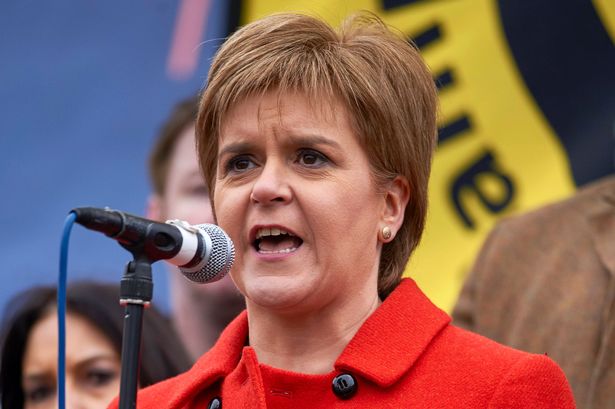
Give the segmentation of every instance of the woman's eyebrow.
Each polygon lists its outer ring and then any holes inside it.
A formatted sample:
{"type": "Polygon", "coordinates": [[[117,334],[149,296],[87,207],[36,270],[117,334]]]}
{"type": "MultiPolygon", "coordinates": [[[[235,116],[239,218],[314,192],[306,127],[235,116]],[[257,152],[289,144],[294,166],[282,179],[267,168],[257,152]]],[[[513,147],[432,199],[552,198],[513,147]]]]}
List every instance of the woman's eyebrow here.
{"type": "Polygon", "coordinates": [[[53,378],[53,373],[49,373],[45,371],[34,371],[30,372],[24,373],[23,378],[25,381],[34,382],[39,382],[48,380],[52,378],[53,378]]]}
{"type": "Polygon", "coordinates": [[[117,361],[117,357],[107,354],[98,354],[94,355],[84,358],[86,359],[81,360],[75,364],[75,367],[78,368],[86,367],[95,363],[103,361],[104,362],[111,362],[115,363],[117,361]]]}
{"type": "MultiPolygon", "coordinates": [[[[342,149],[341,145],[333,139],[316,134],[312,134],[308,135],[294,135],[290,136],[288,142],[294,145],[305,146],[326,145],[336,149],[342,149]]],[[[248,152],[254,149],[255,144],[250,141],[239,141],[241,142],[231,143],[221,148],[218,157],[221,157],[227,154],[238,154],[248,152]]]]}
{"type": "Polygon", "coordinates": [[[320,145],[325,145],[330,146],[336,149],[342,149],[339,143],[333,139],[327,138],[323,136],[316,134],[311,134],[309,135],[299,135],[291,136],[292,143],[299,145],[309,146],[320,145]]]}
{"type": "Polygon", "coordinates": [[[254,144],[245,140],[244,142],[231,143],[223,147],[218,154],[219,158],[220,157],[227,154],[234,154],[243,153],[247,151],[251,150],[254,144]]]}

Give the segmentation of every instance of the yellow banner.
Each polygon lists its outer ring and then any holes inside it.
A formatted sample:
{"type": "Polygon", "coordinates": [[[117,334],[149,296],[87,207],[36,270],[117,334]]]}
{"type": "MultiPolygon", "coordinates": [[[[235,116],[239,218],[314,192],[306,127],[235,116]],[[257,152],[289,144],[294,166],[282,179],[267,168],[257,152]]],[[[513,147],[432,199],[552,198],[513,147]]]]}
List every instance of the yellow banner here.
{"type": "MultiPolygon", "coordinates": [[[[430,209],[424,238],[406,269],[405,274],[413,277],[436,304],[447,311],[451,310],[462,284],[485,237],[497,219],[511,214],[528,210],[571,194],[575,187],[568,156],[555,132],[528,90],[511,53],[495,1],[385,1],[283,0],[259,1],[243,1],[242,24],[279,11],[296,11],[318,16],[337,26],[346,15],[358,10],[370,10],[417,42],[440,88],[440,143],[436,154],[430,186],[430,209]]],[[[594,2],[605,26],[614,33],[615,3],[601,0],[594,2]]]]}

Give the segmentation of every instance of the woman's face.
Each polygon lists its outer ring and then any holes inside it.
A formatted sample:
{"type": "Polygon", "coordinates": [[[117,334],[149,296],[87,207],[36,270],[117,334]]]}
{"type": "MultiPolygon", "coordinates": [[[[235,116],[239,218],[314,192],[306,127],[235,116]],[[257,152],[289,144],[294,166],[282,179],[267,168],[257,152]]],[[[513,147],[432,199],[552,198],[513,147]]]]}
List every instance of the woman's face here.
{"type": "MultiPolygon", "coordinates": [[[[106,336],[88,321],[76,314],[66,313],[66,408],[98,409],[106,407],[114,397],[119,394],[121,360],[119,356],[106,336]]],[[[57,408],[57,400],[57,316],[54,312],[42,317],[32,328],[26,346],[23,363],[22,385],[25,401],[24,409],[36,409],[57,408]]]]}
{"type": "Polygon", "coordinates": [[[269,93],[262,97],[250,97],[235,105],[228,113],[222,125],[219,145],[218,170],[214,196],[217,221],[228,233],[236,245],[236,260],[231,274],[234,281],[250,303],[283,311],[306,311],[346,302],[354,296],[374,297],[377,292],[377,279],[380,248],[378,233],[386,206],[384,196],[375,188],[368,160],[353,131],[345,108],[338,102],[312,109],[302,94],[283,95],[279,101],[276,93],[269,93]]]}

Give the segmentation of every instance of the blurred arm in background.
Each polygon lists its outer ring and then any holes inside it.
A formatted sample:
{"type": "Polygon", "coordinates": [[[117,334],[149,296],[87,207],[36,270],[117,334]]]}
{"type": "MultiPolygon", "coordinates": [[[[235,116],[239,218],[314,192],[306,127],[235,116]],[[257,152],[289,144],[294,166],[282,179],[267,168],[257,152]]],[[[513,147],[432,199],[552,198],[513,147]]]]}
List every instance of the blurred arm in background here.
{"type": "Polygon", "coordinates": [[[453,313],[454,323],[512,347],[535,353],[546,353],[560,365],[570,382],[579,408],[615,408],[615,176],[610,176],[586,186],[570,199],[547,206],[527,214],[501,221],[488,237],[465,284],[453,313]]]}

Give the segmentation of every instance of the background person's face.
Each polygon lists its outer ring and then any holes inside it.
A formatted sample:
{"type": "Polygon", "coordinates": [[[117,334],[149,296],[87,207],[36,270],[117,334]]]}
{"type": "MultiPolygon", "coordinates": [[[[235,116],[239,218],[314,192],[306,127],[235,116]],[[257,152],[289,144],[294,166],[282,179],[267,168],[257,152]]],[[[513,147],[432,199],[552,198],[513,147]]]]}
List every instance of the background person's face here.
{"type": "Polygon", "coordinates": [[[195,130],[193,125],[183,131],[176,144],[170,163],[165,186],[166,190],[164,196],[160,198],[161,210],[160,218],[169,219],[179,219],[184,220],[192,224],[213,223],[213,219],[207,187],[202,177],[195,148],[195,130]]]}
{"type": "MultiPolygon", "coordinates": [[[[170,164],[166,182],[166,191],[164,197],[160,198],[160,214],[157,218],[161,220],[176,219],[184,220],[191,224],[214,223],[213,215],[208,190],[200,169],[195,146],[195,129],[193,125],[183,131],[177,142],[170,164]]],[[[243,302],[243,298],[237,297],[237,290],[229,278],[224,278],[219,281],[205,285],[195,285],[193,286],[214,296],[227,297],[226,294],[230,293],[243,302]]],[[[238,312],[236,308],[232,312],[238,312]]]]}
{"type": "MultiPolygon", "coordinates": [[[[200,169],[195,146],[195,129],[193,125],[188,127],[183,131],[176,144],[169,166],[164,197],[155,197],[156,206],[150,206],[149,218],[164,221],[170,219],[177,219],[184,220],[192,224],[214,223],[208,190],[200,169]]],[[[244,300],[229,277],[225,277],[218,281],[204,285],[189,283],[181,274],[172,274],[171,281],[175,283],[175,287],[180,286],[192,294],[190,301],[192,305],[193,314],[200,314],[203,320],[207,320],[215,327],[221,329],[244,308],[244,300]]],[[[173,297],[184,297],[186,294],[174,294],[173,297]]],[[[174,304],[182,303],[187,300],[175,300],[174,304]]],[[[188,346],[192,342],[199,344],[197,340],[188,341],[188,346]]]]}
{"type": "MultiPolygon", "coordinates": [[[[98,409],[106,407],[119,393],[121,364],[120,357],[106,336],[87,320],[73,313],[66,313],[66,407],[72,409],[98,409]]],[[[25,401],[24,409],[44,409],[57,407],[57,347],[58,343],[57,330],[57,314],[49,313],[36,323],[31,330],[26,346],[23,363],[22,385],[25,401]]]]}

